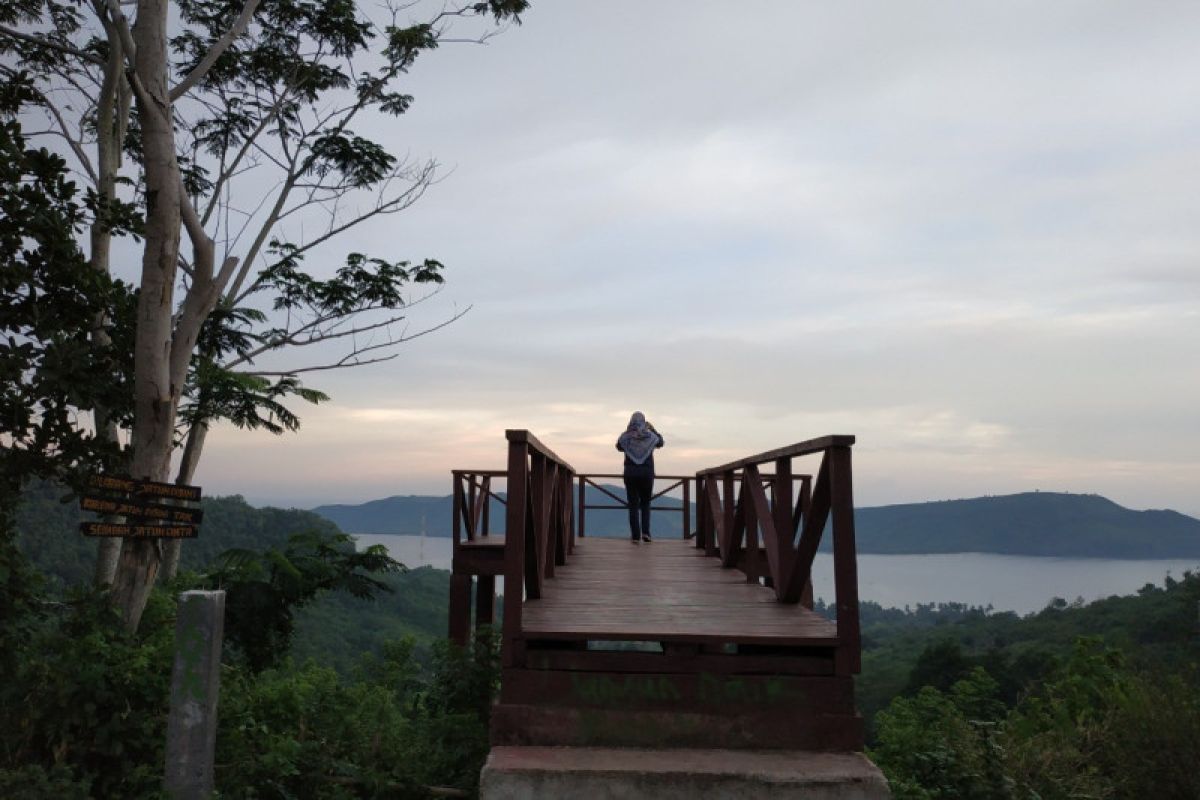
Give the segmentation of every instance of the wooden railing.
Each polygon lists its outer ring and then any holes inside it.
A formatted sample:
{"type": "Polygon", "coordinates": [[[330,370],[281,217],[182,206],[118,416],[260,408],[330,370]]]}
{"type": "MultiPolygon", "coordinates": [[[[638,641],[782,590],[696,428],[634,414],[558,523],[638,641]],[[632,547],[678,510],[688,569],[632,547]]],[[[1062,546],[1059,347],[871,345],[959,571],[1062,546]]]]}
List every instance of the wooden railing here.
{"type": "MultiPolygon", "coordinates": [[[[621,497],[595,481],[609,479],[622,479],[624,475],[613,473],[578,474],[577,504],[578,510],[578,537],[586,537],[586,510],[628,510],[629,506],[627,498],[621,497]],[[589,486],[611,499],[615,504],[597,504],[586,502],[587,490],[589,486]]],[[[668,485],[654,493],[651,498],[651,511],[668,511],[682,514],[682,530],[684,538],[690,538],[694,535],[691,529],[691,484],[694,479],[690,476],[668,476],[656,476],[655,481],[669,481],[668,485]],[[678,488],[682,488],[682,507],[654,506],[652,502],[678,488]]]]}
{"type": "Polygon", "coordinates": [[[493,479],[504,479],[508,474],[502,470],[452,470],[453,494],[453,538],[456,547],[462,544],[464,532],[466,542],[482,542],[490,536],[490,515],[491,501],[496,500],[502,505],[506,503],[505,497],[493,489],[493,479]]]}
{"type": "Polygon", "coordinates": [[[574,546],[575,534],[572,488],[576,474],[573,468],[526,430],[507,430],[508,451],[506,525],[506,539],[504,551],[504,602],[502,662],[508,667],[518,662],[522,654],[515,651],[524,646],[521,638],[522,592],[527,599],[540,599],[545,580],[553,577],[556,566],[564,565],[574,546]]]}
{"type": "Polygon", "coordinates": [[[763,577],[781,602],[812,605],[811,588],[812,566],[827,522],[831,520],[839,660],[843,669],[857,673],[860,663],[860,636],[851,467],[851,449],[855,437],[834,435],[802,442],[697,472],[697,543],[711,555],[718,555],[726,568],[741,567],[753,582],[763,577]],[[822,457],[815,479],[793,473],[793,459],[818,454],[822,457]],[[772,463],[774,473],[764,474],[759,467],[772,463]]]}

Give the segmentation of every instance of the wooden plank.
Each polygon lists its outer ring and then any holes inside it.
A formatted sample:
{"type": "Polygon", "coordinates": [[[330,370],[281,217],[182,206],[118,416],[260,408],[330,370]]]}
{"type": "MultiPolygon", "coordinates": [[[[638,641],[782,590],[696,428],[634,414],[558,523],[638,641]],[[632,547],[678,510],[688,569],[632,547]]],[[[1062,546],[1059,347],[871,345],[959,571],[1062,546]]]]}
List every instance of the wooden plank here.
{"type": "Polygon", "coordinates": [[[575,472],[574,468],[558,456],[548,447],[541,442],[529,430],[519,429],[507,429],[506,438],[510,445],[514,443],[527,445],[532,452],[536,452],[556,462],[570,471],[575,472]]]}
{"type": "Polygon", "coordinates": [[[506,568],[504,554],[501,549],[470,548],[462,550],[452,558],[452,572],[461,574],[503,576],[506,568]]]}
{"type": "Polygon", "coordinates": [[[592,671],[605,671],[627,673],[707,672],[717,674],[779,674],[832,675],[834,670],[832,651],[826,650],[830,655],[796,655],[764,656],[737,654],[700,654],[683,658],[663,658],[662,654],[630,651],[579,651],[545,650],[529,647],[527,651],[527,666],[532,669],[592,671]]]}
{"type": "Polygon", "coordinates": [[[800,606],[777,603],[772,590],[743,582],[740,575],[721,568],[718,561],[707,558],[680,539],[635,547],[617,539],[590,539],[579,545],[570,563],[560,568],[555,579],[546,582],[542,599],[523,602],[523,634],[525,638],[717,642],[738,642],[769,644],[832,644],[838,641],[833,623],[800,606]]]}
{"type": "Polygon", "coordinates": [[[731,715],[786,708],[795,714],[854,713],[853,682],[849,676],[743,675],[669,672],[657,673],[589,672],[510,668],[502,671],[500,702],[534,705],[559,705],[577,708],[607,708],[633,710],[679,710],[731,715]]]}
{"type": "Polygon", "coordinates": [[[792,458],[817,453],[832,447],[849,447],[855,443],[855,437],[851,435],[828,435],[779,448],[698,472],[702,476],[740,470],[749,465],[756,465],[778,460],[782,458],[792,458]]]}
{"type": "Polygon", "coordinates": [[[500,703],[493,707],[491,715],[491,745],[496,746],[569,746],[730,749],[762,749],[848,752],[862,750],[864,745],[864,721],[858,715],[842,714],[796,715],[785,708],[732,716],[674,711],[627,711],[607,709],[581,709],[500,703]]]}

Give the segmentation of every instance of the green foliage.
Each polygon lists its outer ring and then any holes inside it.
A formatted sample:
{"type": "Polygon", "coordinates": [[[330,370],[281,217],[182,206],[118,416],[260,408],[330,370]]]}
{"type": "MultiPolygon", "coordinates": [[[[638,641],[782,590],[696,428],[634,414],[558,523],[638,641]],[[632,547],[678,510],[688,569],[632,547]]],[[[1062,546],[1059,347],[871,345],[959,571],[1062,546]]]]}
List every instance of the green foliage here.
{"type": "Polygon", "coordinates": [[[1200,659],[1200,644],[1196,639],[1196,609],[1200,599],[1200,573],[1187,573],[1179,579],[1167,577],[1162,586],[1146,585],[1137,596],[1110,597],[1087,604],[1051,603],[1043,611],[1022,618],[1011,612],[995,613],[958,604],[924,605],[911,610],[883,609],[871,602],[860,606],[864,644],[863,671],[856,690],[860,709],[869,720],[895,696],[912,693],[928,683],[945,688],[963,675],[963,668],[984,667],[1000,684],[1000,698],[1010,706],[1072,656],[1072,643],[1079,637],[1102,637],[1105,642],[1124,651],[1136,669],[1178,672],[1200,659]],[[961,661],[939,650],[958,646],[961,661]]]}
{"type": "Polygon", "coordinates": [[[0,769],[8,770],[4,778],[15,795],[36,796],[44,787],[59,787],[64,796],[151,798],[159,795],[173,634],[174,603],[162,594],[157,594],[146,611],[145,637],[130,636],[108,605],[92,594],[75,596],[68,605],[42,619],[21,647],[14,667],[0,687],[0,769]]]}
{"type": "Polygon", "coordinates": [[[333,590],[343,591],[360,600],[370,600],[377,591],[390,591],[390,587],[372,575],[403,570],[404,566],[387,555],[386,548],[376,545],[357,552],[349,535],[338,533],[329,535],[308,531],[291,536],[283,548],[270,547],[262,551],[243,549],[226,551],[205,578],[208,588],[226,590],[226,641],[240,652],[252,670],[258,671],[277,664],[290,648],[296,610],[310,603],[320,594],[333,590]]]}
{"type": "Polygon", "coordinates": [[[117,464],[122,454],[76,420],[100,404],[120,418],[131,411],[131,350],[124,349],[127,332],[117,326],[111,331],[115,343],[102,349],[89,338],[95,315],[105,313],[116,319],[127,319],[134,293],[126,286],[90,268],[74,237],[89,222],[90,212],[68,173],[65,159],[43,148],[28,148],[16,115],[19,108],[38,97],[27,74],[0,65],[0,81],[8,84],[0,96],[0,431],[0,480],[11,493],[29,476],[69,476],[77,470],[117,464]]]}
{"type": "MultiPolygon", "coordinates": [[[[17,545],[36,569],[48,578],[53,586],[60,590],[67,586],[89,582],[92,573],[96,547],[95,541],[79,534],[79,522],[86,517],[79,509],[77,498],[66,488],[50,482],[31,482],[22,494],[14,516],[17,545]]],[[[300,510],[250,506],[241,496],[206,498],[200,503],[205,515],[196,539],[188,540],[182,550],[182,567],[196,572],[215,561],[222,552],[233,549],[257,549],[284,545],[292,534],[312,529],[328,536],[339,532],[335,525],[312,513],[300,510]]]]}
{"type": "Polygon", "coordinates": [[[870,752],[884,771],[898,800],[946,798],[1019,798],[1033,800],[1184,798],[1200,797],[1200,776],[1194,768],[1200,757],[1200,687],[1194,666],[1182,674],[1134,670],[1120,651],[1107,647],[1097,638],[1078,639],[1069,658],[1012,709],[999,700],[998,684],[979,666],[945,692],[927,685],[911,697],[899,697],[877,715],[878,743],[870,752]]]}
{"type": "Polygon", "coordinates": [[[373,600],[365,603],[344,592],[329,592],[296,613],[292,652],[298,662],[311,659],[344,675],[351,675],[362,655],[380,654],[388,641],[412,638],[419,644],[413,657],[426,662],[429,658],[429,644],[445,637],[448,623],[449,573],[424,567],[408,571],[379,575],[390,591],[378,593],[373,600]]]}
{"type": "Polygon", "coordinates": [[[412,642],[391,643],[380,656],[364,659],[355,681],[340,678],[335,671],[309,663],[299,667],[289,664],[254,675],[240,671],[223,692],[218,750],[218,786],[222,796],[245,798],[427,797],[426,785],[446,785],[473,789],[487,746],[487,710],[499,677],[497,651],[490,639],[484,637],[468,652],[439,645],[432,672],[424,674],[412,660],[412,642]]]}
{"type": "Polygon", "coordinates": [[[49,769],[36,765],[27,765],[14,769],[0,768],[0,796],[10,800],[44,800],[49,797],[58,800],[91,800],[90,781],[76,779],[69,769],[60,766],[49,769]]]}
{"type": "Polygon", "coordinates": [[[1010,796],[1010,786],[998,762],[999,751],[994,742],[996,721],[1005,709],[996,699],[997,684],[983,669],[977,668],[965,678],[956,682],[947,693],[926,685],[912,698],[898,698],[878,715],[879,743],[869,754],[887,775],[896,800],[999,800],[1010,796]]]}

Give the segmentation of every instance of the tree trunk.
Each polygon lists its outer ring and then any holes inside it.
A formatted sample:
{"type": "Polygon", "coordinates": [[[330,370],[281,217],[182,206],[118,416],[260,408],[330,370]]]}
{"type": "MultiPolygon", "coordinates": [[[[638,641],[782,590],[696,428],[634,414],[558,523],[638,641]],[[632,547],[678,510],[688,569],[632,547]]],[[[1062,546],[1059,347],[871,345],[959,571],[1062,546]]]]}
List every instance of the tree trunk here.
{"type": "MultiPolygon", "coordinates": [[[[171,381],[173,293],[179,252],[181,221],[181,180],[176,154],[173,120],[167,84],[168,73],[166,28],[168,15],[167,0],[139,0],[133,38],[136,54],[135,75],[142,85],[137,97],[144,159],[146,202],[145,238],[135,340],[134,411],[131,473],[134,478],[164,481],[168,478],[176,412],[181,389],[171,381]]],[[[131,632],[136,630],[160,565],[159,540],[130,539],[123,545],[110,597],[131,632]]]]}
{"type": "MultiPolygon", "coordinates": [[[[209,426],[203,422],[197,422],[189,431],[185,447],[175,482],[181,485],[186,485],[191,483],[202,452],[209,426]]],[[[177,574],[183,540],[179,539],[166,540],[163,550],[163,562],[161,573],[161,580],[170,580],[177,574]]]]}
{"type": "MultiPolygon", "coordinates": [[[[122,145],[129,112],[129,96],[124,78],[124,54],[120,39],[113,25],[106,24],[109,52],[97,110],[97,192],[103,204],[116,199],[116,179],[120,166],[122,145]]],[[[110,271],[111,231],[102,219],[97,219],[90,228],[90,266],[106,276],[110,271]]],[[[97,586],[106,586],[113,582],[121,549],[122,539],[100,537],[94,579],[97,586]]],[[[105,407],[97,406],[94,412],[97,438],[113,443],[118,443],[118,430],[105,407]]],[[[93,318],[91,337],[96,348],[106,348],[111,342],[107,332],[108,319],[102,311],[93,318]]]]}

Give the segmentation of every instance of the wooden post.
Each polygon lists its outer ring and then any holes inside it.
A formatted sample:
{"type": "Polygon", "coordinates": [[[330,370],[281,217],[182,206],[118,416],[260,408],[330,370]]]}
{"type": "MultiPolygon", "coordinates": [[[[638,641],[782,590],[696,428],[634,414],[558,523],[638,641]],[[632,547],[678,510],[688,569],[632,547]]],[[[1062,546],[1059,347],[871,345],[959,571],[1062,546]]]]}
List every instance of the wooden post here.
{"type": "Polygon", "coordinates": [[[839,674],[859,673],[861,666],[861,652],[854,516],[852,492],[851,451],[849,447],[832,447],[829,452],[831,459],[831,503],[835,590],[837,609],[837,631],[839,644],[836,659],[836,668],[839,674]]]}
{"type": "MultiPolygon", "coordinates": [[[[456,551],[461,541],[462,534],[463,504],[464,503],[462,482],[465,476],[459,475],[453,475],[453,546],[456,551]]],[[[468,527],[468,538],[470,538],[470,530],[468,527]]]]}
{"type": "Polygon", "coordinates": [[[586,536],[585,530],[586,508],[585,500],[586,488],[586,478],[582,475],[578,475],[578,537],[582,539],[586,536]]]}
{"type": "Polygon", "coordinates": [[[485,628],[491,626],[494,620],[495,590],[495,575],[478,575],[476,582],[475,611],[475,628],[485,628]]]}
{"type": "MultiPolygon", "coordinates": [[[[683,536],[686,540],[691,532],[690,485],[690,480],[686,477],[681,480],[683,493],[683,536]]],[[[700,547],[698,541],[696,547],[700,547]]]]}
{"type": "Polygon", "coordinates": [[[721,557],[724,563],[731,564],[736,557],[737,546],[733,541],[737,503],[735,491],[734,474],[732,470],[722,474],[723,502],[722,510],[723,514],[722,528],[723,538],[719,543],[721,557]]]}
{"type": "Polygon", "coordinates": [[[214,790],[213,768],[217,727],[217,713],[225,596],[225,591],[188,591],[180,595],[176,626],[176,649],[172,674],[167,730],[164,788],[173,800],[207,800],[214,790]]]}
{"type": "Polygon", "coordinates": [[[468,574],[462,574],[452,573],[450,578],[449,617],[449,638],[456,644],[464,646],[469,642],[470,627],[472,576],[468,574]]]}
{"type": "Polygon", "coordinates": [[[527,442],[510,439],[507,472],[506,534],[504,556],[504,593],[505,597],[503,623],[502,662],[505,667],[520,666],[523,662],[523,652],[520,644],[522,608],[525,588],[524,582],[527,488],[527,442]]]}
{"type": "Polygon", "coordinates": [[[742,491],[745,525],[745,569],[747,582],[758,583],[761,570],[759,562],[759,553],[758,518],[753,501],[751,482],[760,480],[756,469],[744,469],[742,475],[742,491]]]}
{"type": "Polygon", "coordinates": [[[492,497],[491,494],[491,475],[482,478],[482,498],[481,525],[482,531],[481,535],[485,537],[490,535],[490,509],[492,497]]]}

